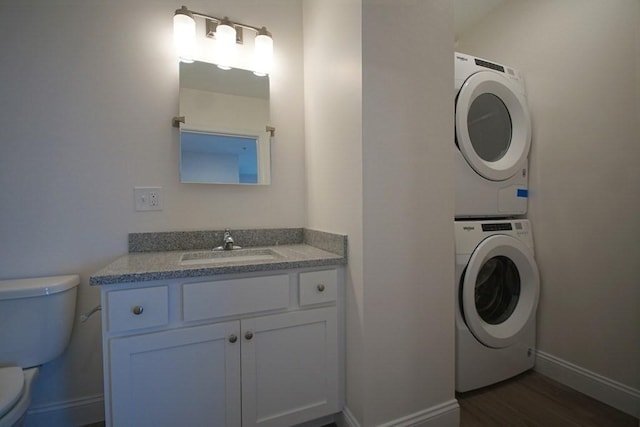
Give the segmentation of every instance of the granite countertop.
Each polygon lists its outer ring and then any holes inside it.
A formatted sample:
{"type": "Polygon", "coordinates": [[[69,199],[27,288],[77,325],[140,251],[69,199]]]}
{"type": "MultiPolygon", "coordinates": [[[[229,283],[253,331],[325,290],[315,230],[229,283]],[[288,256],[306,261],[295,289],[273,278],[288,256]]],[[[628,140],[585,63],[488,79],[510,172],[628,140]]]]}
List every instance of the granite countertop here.
{"type": "MultiPolygon", "coordinates": [[[[182,256],[186,253],[206,254],[211,252],[211,247],[200,248],[201,243],[184,243],[189,239],[193,240],[194,233],[199,236],[204,232],[175,233],[149,233],[129,235],[129,252],[90,277],[90,285],[103,285],[209,276],[222,274],[256,272],[346,264],[346,236],[327,233],[304,229],[283,229],[288,231],[292,230],[290,239],[282,238],[282,229],[278,229],[278,240],[270,243],[259,230],[238,230],[238,236],[259,234],[260,238],[249,241],[243,248],[253,250],[261,248],[274,250],[276,259],[254,261],[250,260],[240,261],[230,257],[228,263],[218,260],[213,264],[205,264],[181,265],[182,256]],[[249,246],[255,242],[263,243],[263,246],[249,246]],[[149,249],[179,249],[161,251],[149,249]],[[159,245],[158,241],[166,242],[159,245]]],[[[236,242],[242,244],[242,240],[236,238],[236,242]]],[[[264,230],[268,233],[274,230],[264,230]]]]}

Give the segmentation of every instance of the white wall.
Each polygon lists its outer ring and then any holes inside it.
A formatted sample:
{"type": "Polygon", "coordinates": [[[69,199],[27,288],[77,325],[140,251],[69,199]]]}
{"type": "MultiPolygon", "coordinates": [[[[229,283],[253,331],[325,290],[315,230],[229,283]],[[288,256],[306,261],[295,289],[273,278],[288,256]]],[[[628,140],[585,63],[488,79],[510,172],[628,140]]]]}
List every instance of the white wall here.
{"type": "MultiPolygon", "coordinates": [[[[178,68],[171,45],[172,16],[179,3],[143,0],[122,4],[54,0],[0,4],[0,44],[8,59],[0,70],[0,235],[0,277],[7,278],[78,272],[82,277],[78,313],[99,303],[99,291],[88,286],[88,275],[125,253],[127,232],[253,227],[306,226],[349,234],[351,251],[348,278],[348,405],[363,426],[375,425],[427,410],[453,399],[453,185],[451,148],[452,108],[452,8],[447,0],[424,2],[305,0],[305,43],[314,49],[305,59],[307,99],[303,100],[302,2],[287,0],[252,2],[198,0],[188,4],[191,9],[268,27],[274,36],[276,66],[271,76],[271,121],[277,129],[273,147],[273,184],[266,188],[178,184],[178,131],[169,125],[178,107],[178,68]],[[136,214],[133,207],[133,186],[162,185],[164,211],[136,214]]],[[[63,357],[44,368],[35,391],[34,407],[102,394],[99,317],[76,325],[70,348],[63,357]]]]}
{"type": "MultiPolygon", "coordinates": [[[[347,407],[352,417],[362,426],[375,426],[413,416],[416,422],[427,419],[432,408],[454,400],[453,233],[453,199],[452,150],[453,102],[450,89],[453,85],[453,12],[448,0],[427,2],[308,0],[304,4],[305,68],[305,111],[309,226],[349,234],[349,258],[347,288],[347,407]]],[[[445,422],[457,424],[456,411],[445,422]]]]}
{"type": "Polygon", "coordinates": [[[362,151],[362,61],[361,0],[304,0],[304,6],[305,126],[308,227],[347,234],[349,252],[346,279],[346,399],[350,410],[357,419],[362,419],[364,394],[363,333],[363,266],[362,217],[363,201],[362,151]]]}
{"type": "Polygon", "coordinates": [[[453,126],[453,100],[450,93],[453,82],[453,13],[450,1],[409,2],[365,0],[363,4],[363,166],[364,194],[363,206],[365,370],[365,426],[377,425],[421,412],[454,399],[454,286],[453,207],[454,191],[452,130],[453,126]]]}
{"type": "MultiPolygon", "coordinates": [[[[127,252],[127,232],[254,227],[296,227],[306,225],[305,198],[301,2],[283,0],[264,2],[211,1],[195,0],[187,4],[191,9],[268,27],[275,40],[275,68],[271,78],[271,121],[277,129],[272,151],[273,179],[270,187],[223,186],[178,184],[178,131],[171,127],[171,118],[178,113],[178,66],[172,48],[172,16],[181,3],[166,1],[99,2],[38,0],[26,2],[0,2],[0,47],[5,54],[0,76],[0,279],[79,272],[82,279],[78,304],[78,314],[99,303],[99,289],[88,287],[88,275],[127,252]],[[163,186],[163,212],[139,213],[134,212],[133,186],[163,186]]],[[[34,406],[101,395],[102,391],[100,320],[98,315],[85,324],[76,324],[70,347],[64,356],[44,368],[35,390],[34,406]]]]}
{"type": "Polygon", "coordinates": [[[529,216],[532,221],[537,259],[541,271],[542,285],[539,315],[538,345],[540,350],[582,368],[640,390],[640,288],[637,283],[640,272],[640,228],[636,225],[640,208],[640,82],[640,3],[636,0],[546,0],[542,1],[508,1],[475,26],[458,35],[458,50],[514,66],[522,71],[528,89],[533,128],[529,216]]]}

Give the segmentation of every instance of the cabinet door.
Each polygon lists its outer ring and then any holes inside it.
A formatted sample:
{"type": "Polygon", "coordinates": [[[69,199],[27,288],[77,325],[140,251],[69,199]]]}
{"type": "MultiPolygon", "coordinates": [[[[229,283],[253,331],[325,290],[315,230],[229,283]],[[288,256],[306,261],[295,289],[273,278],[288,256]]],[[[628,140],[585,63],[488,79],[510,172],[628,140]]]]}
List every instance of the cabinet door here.
{"type": "Polygon", "coordinates": [[[229,322],[113,339],[109,340],[111,382],[110,387],[112,425],[119,427],[130,426],[222,426],[235,427],[240,426],[240,352],[239,321],[229,322]],[[232,335],[239,337],[234,342],[232,335]]]}
{"type": "Polygon", "coordinates": [[[337,350],[337,316],[335,307],[302,311],[242,320],[242,395],[243,399],[242,416],[243,427],[259,426],[263,427],[288,426],[338,412],[339,368],[337,350]]]}

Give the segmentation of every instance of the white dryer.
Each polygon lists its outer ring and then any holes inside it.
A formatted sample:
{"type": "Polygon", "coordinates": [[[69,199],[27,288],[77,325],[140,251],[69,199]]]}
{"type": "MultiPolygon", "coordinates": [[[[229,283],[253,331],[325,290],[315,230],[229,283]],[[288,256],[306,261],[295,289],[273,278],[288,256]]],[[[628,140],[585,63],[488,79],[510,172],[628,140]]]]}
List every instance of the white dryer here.
{"type": "Polygon", "coordinates": [[[528,220],[455,221],[456,258],[456,390],[462,392],[480,388],[512,377],[533,367],[535,362],[535,326],[540,284],[538,268],[534,259],[533,240],[528,220]]]}
{"type": "Polygon", "coordinates": [[[528,157],[531,141],[531,125],[524,83],[518,71],[506,66],[464,54],[455,53],[455,102],[456,180],[455,218],[506,217],[526,214],[528,194],[528,157]]]}

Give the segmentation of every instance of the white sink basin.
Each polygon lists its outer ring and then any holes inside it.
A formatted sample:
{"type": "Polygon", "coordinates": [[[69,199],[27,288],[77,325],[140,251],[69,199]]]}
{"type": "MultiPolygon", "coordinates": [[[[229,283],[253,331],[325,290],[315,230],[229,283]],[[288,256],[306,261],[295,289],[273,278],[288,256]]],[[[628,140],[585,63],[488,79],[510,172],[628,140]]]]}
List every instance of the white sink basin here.
{"type": "Polygon", "coordinates": [[[182,254],[180,265],[185,266],[191,265],[214,264],[268,261],[284,258],[282,255],[274,250],[265,248],[259,249],[240,249],[225,251],[206,251],[182,254]]]}

